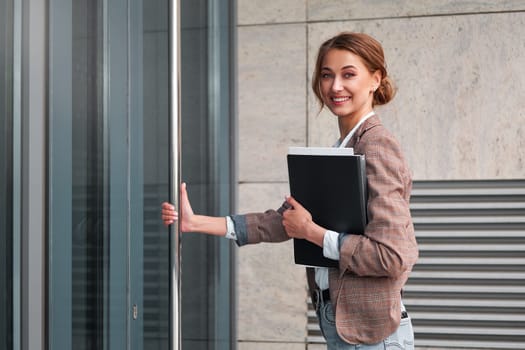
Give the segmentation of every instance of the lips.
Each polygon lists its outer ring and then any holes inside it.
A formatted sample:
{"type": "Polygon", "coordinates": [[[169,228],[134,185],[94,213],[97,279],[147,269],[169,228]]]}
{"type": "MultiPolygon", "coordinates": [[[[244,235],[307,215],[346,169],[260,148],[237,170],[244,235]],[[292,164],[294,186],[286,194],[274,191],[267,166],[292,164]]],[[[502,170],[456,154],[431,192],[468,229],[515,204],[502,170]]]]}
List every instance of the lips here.
{"type": "Polygon", "coordinates": [[[351,99],[349,98],[351,97],[345,96],[343,97],[331,97],[332,102],[335,104],[341,104],[351,99]]]}

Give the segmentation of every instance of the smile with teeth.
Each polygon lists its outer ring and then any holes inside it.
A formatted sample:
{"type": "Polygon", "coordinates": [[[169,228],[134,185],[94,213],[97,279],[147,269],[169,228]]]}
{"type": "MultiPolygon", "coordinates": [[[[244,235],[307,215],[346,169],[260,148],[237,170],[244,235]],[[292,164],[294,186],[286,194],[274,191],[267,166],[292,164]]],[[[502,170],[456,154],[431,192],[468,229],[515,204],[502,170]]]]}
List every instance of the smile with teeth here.
{"type": "Polygon", "coordinates": [[[350,99],[351,98],[347,96],[345,97],[333,97],[331,98],[333,102],[339,103],[344,102],[350,99]]]}

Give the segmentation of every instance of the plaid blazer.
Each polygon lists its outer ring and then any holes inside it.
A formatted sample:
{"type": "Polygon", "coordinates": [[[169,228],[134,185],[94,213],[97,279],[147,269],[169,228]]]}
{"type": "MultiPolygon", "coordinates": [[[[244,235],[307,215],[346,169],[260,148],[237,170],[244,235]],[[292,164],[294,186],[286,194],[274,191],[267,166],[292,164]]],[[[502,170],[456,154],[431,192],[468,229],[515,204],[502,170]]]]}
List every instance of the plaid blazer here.
{"type": "MultiPolygon", "coordinates": [[[[372,344],[384,339],[396,330],[399,325],[401,316],[400,304],[401,300],[401,292],[410,272],[418,257],[418,250],[409,208],[409,201],[412,185],[411,174],[398,142],[382,124],[378,116],[372,116],[361,125],[349,141],[348,147],[353,147],[355,153],[365,155],[368,190],[368,224],[363,235],[349,234],[341,241],[339,267],[330,269],[329,278],[330,293],[335,312],[337,330],[342,339],[354,344],[372,344]]],[[[281,242],[289,239],[282,225],[282,218],[278,210],[269,210],[263,213],[254,213],[232,216],[237,234],[237,242],[240,246],[262,242],[281,242]]],[[[307,268],[308,283],[312,294],[316,287],[313,276],[315,269],[307,268]]]]}

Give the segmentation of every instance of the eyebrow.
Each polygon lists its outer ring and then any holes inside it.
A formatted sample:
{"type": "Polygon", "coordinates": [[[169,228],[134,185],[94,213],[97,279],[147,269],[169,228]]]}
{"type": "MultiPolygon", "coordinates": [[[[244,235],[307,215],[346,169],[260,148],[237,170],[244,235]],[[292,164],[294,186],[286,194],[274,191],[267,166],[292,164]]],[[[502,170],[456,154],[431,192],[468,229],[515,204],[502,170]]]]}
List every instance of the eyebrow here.
{"type": "MultiPolygon", "coordinates": [[[[353,65],[348,65],[343,67],[342,66],[342,70],[353,68],[355,69],[357,67],[353,65]]],[[[327,70],[332,71],[332,69],[328,67],[322,67],[321,70],[327,70]]]]}

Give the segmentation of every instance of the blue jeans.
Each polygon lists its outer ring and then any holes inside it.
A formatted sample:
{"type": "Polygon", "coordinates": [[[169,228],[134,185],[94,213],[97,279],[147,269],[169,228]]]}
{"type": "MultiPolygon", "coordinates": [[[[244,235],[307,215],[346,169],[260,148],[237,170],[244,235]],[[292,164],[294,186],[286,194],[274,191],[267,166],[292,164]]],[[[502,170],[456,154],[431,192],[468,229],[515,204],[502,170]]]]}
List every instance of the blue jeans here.
{"type": "Polygon", "coordinates": [[[328,302],[321,302],[317,314],[321,330],[326,340],[328,350],[414,350],[414,336],[410,316],[401,320],[400,325],[397,330],[385,339],[384,340],[374,344],[350,344],[341,339],[337,333],[335,322],[335,314],[331,302],[327,301],[328,302]]]}

